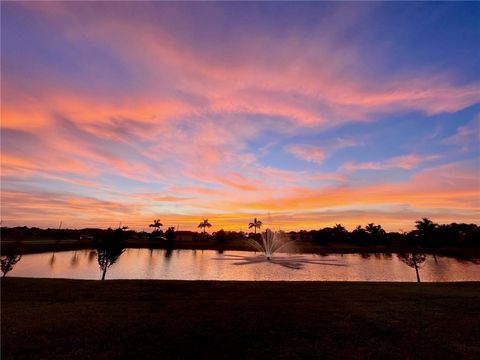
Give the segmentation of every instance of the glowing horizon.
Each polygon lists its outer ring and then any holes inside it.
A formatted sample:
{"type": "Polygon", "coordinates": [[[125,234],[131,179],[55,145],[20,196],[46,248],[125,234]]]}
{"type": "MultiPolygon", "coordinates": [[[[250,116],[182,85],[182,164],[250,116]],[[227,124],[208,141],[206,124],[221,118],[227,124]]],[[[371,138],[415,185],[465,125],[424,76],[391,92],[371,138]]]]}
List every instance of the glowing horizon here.
{"type": "Polygon", "coordinates": [[[134,3],[2,2],[1,108],[1,194],[2,226],[57,227],[61,220],[66,228],[115,226],[120,222],[136,230],[147,229],[153,219],[160,218],[164,225],[194,231],[202,218],[209,218],[214,230],[245,230],[255,216],[272,228],[285,230],[316,229],[341,223],[349,229],[372,222],[392,231],[413,229],[414,221],[426,216],[439,223],[460,222],[480,224],[480,71],[478,62],[480,3],[166,3],[148,2],[134,3]]]}

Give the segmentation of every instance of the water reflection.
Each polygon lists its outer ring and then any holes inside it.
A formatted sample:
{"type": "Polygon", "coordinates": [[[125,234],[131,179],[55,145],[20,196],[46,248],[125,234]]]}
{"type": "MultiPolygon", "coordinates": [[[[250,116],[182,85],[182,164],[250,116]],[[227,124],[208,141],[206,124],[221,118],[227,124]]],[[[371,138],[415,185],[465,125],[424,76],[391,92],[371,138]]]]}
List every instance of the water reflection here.
{"type": "Polygon", "coordinates": [[[91,249],[88,253],[88,262],[89,264],[93,262],[95,259],[96,255],[96,251],[92,250],[91,249]]]}
{"type": "Polygon", "coordinates": [[[53,267],[55,263],[55,252],[53,252],[49,261],[50,268],[51,267],[53,267]]]}
{"type": "Polygon", "coordinates": [[[165,255],[164,255],[166,259],[170,259],[172,255],[173,251],[173,248],[170,246],[168,246],[165,250],[165,255]]]}
{"type": "MultiPolygon", "coordinates": [[[[273,257],[274,263],[266,261],[264,256],[258,253],[237,251],[226,251],[221,255],[215,250],[195,251],[191,250],[137,249],[124,249],[110,261],[105,270],[108,279],[167,279],[200,280],[273,280],[304,281],[308,280],[327,281],[416,281],[415,272],[396,255],[384,254],[367,257],[360,254],[327,254],[311,255],[307,254],[297,255],[279,254],[273,257]]],[[[55,261],[49,265],[53,253],[32,254],[24,255],[7,276],[95,279],[103,276],[104,270],[101,266],[102,275],[99,276],[99,265],[93,260],[97,255],[97,250],[79,250],[54,253],[55,261]],[[71,261],[74,256],[77,260],[73,266],[71,261]]],[[[480,281],[480,268],[475,262],[455,259],[448,257],[437,256],[437,264],[432,256],[428,255],[421,269],[422,281],[480,281]]]]}
{"type": "Polygon", "coordinates": [[[79,261],[78,251],[74,251],[72,257],[70,261],[72,266],[73,267],[77,266],[79,261]]]}
{"type": "Polygon", "coordinates": [[[213,260],[217,260],[228,261],[235,260],[234,265],[246,265],[262,263],[268,263],[282,266],[291,269],[296,269],[298,270],[303,268],[305,264],[329,265],[330,266],[347,266],[342,263],[337,263],[337,259],[317,259],[301,255],[287,256],[274,256],[270,259],[264,255],[251,256],[247,256],[235,255],[226,255],[220,258],[213,258],[213,260]]]}

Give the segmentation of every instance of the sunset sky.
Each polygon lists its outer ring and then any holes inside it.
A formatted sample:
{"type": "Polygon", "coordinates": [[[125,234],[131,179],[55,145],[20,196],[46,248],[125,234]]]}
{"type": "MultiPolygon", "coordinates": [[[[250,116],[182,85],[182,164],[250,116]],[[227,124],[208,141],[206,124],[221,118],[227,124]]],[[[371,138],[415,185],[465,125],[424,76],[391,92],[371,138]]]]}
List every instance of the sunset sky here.
{"type": "Polygon", "coordinates": [[[371,222],[382,224],[389,231],[410,230],[416,220],[426,216],[437,222],[480,222],[480,3],[177,3],[121,2],[88,3],[2,2],[1,45],[1,144],[2,226],[26,225],[56,228],[61,220],[66,228],[117,226],[119,222],[137,230],[146,229],[154,218],[161,218],[164,225],[193,230],[204,216],[218,229],[245,230],[254,216],[260,218],[267,226],[287,230],[318,228],[343,223],[348,229],[371,222]]]}

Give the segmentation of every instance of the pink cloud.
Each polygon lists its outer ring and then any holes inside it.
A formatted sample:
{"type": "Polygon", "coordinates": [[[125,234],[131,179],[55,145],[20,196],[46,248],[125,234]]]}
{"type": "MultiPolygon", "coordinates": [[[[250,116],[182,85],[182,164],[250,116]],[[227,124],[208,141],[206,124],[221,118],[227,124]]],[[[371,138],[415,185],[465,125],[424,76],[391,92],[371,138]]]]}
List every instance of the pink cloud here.
{"type": "Polygon", "coordinates": [[[480,203],[478,199],[478,182],[477,169],[468,162],[461,162],[436,167],[422,171],[404,182],[396,184],[378,184],[371,186],[342,185],[323,188],[309,188],[296,186],[263,193],[251,193],[247,191],[202,189],[198,187],[170,189],[182,195],[141,194],[123,195],[121,200],[102,200],[77,195],[47,192],[2,191],[2,217],[9,223],[22,219],[23,223],[57,224],[59,219],[66,219],[77,226],[99,225],[106,226],[109,222],[125,220],[127,225],[142,228],[158,213],[150,207],[151,201],[184,203],[184,198],[196,193],[196,198],[187,202],[197,206],[197,211],[190,214],[162,213],[162,218],[166,223],[181,224],[182,228],[194,229],[202,215],[208,216],[217,227],[236,228],[246,225],[252,216],[260,216],[272,225],[287,228],[316,228],[340,221],[346,225],[353,226],[375,220],[394,230],[413,228],[413,221],[426,214],[434,214],[437,221],[460,221],[475,222],[480,214],[480,203]],[[217,213],[220,203],[223,213],[217,213]]]}
{"type": "MultiPolygon", "coordinates": [[[[34,108],[54,109],[72,117],[81,117],[82,121],[104,121],[113,117],[133,118],[156,122],[163,119],[215,114],[233,115],[246,113],[287,118],[298,126],[316,126],[329,127],[349,122],[374,120],[372,114],[415,110],[430,114],[456,111],[480,101],[480,84],[456,85],[448,74],[436,75],[408,74],[400,80],[393,77],[377,82],[351,74],[348,69],[360,60],[356,49],[332,43],[326,39],[316,40],[314,51],[304,51],[312,48],[311,41],[292,35],[279,44],[266,37],[258,37],[252,43],[248,33],[239,39],[233,55],[226,55],[219,49],[212,49],[208,52],[198,50],[181,38],[162,28],[160,24],[148,24],[135,17],[120,21],[113,15],[100,17],[87,7],[72,7],[60,5],[52,11],[34,7],[35,11],[44,11],[50,16],[67,41],[76,44],[87,40],[112,50],[125,63],[142,70],[147,86],[134,92],[112,89],[92,97],[90,88],[88,92],[59,85],[59,81],[52,81],[50,86],[45,86],[47,79],[38,79],[39,85],[32,79],[21,87],[24,94],[28,94],[31,88],[36,95],[34,108]],[[88,18],[88,26],[73,26],[69,20],[83,15],[88,18]],[[248,56],[248,62],[231,60],[248,56]],[[191,101],[192,97],[201,101],[191,101]],[[181,93],[188,96],[173,95],[181,93]],[[64,16],[58,16],[59,10],[64,16]]],[[[22,119],[18,113],[11,118],[22,119]]]]}
{"type": "MultiPolygon", "coordinates": [[[[86,42],[106,51],[133,74],[141,86],[114,87],[94,79],[88,84],[68,82],[52,68],[48,74],[35,73],[27,79],[6,78],[2,94],[2,129],[19,129],[41,140],[34,144],[33,138],[20,142],[31,146],[2,148],[2,181],[7,176],[12,183],[31,177],[63,181],[81,187],[106,189],[103,199],[86,198],[79,195],[59,195],[58,200],[49,203],[47,194],[9,192],[1,199],[8,205],[6,215],[11,218],[54,219],[64,213],[80,223],[83,217],[100,221],[124,215],[134,219],[143,219],[152,211],[151,201],[176,204],[165,208],[170,212],[197,212],[190,217],[173,214],[172,218],[195,223],[197,214],[225,212],[224,219],[243,218],[261,211],[275,210],[282,212],[292,209],[301,213],[353,204],[409,203],[415,208],[441,209],[447,207],[471,214],[479,208],[472,199],[478,194],[478,185],[472,188],[472,172],[462,167],[446,167],[418,173],[405,184],[385,184],[358,188],[349,183],[349,170],[410,169],[439,158],[435,155],[408,154],[377,162],[346,163],[341,167],[347,174],[294,171],[265,166],[248,145],[249,141],[269,131],[290,135],[357,122],[375,121],[377,114],[418,111],[428,114],[454,112],[480,101],[479,83],[457,85],[452,74],[404,74],[401,79],[391,75],[379,81],[351,73],[351,66],[362,62],[357,49],[320,37],[314,43],[293,32],[281,42],[261,35],[251,42],[251,34],[245,30],[228,52],[221,47],[208,49],[197,48],[159,24],[147,24],[135,15],[118,21],[113,13],[99,15],[85,5],[21,3],[43,14],[70,46],[80,46],[86,42]],[[152,196],[138,197],[137,193],[148,194],[151,189],[113,189],[105,178],[113,176],[158,186],[152,196]],[[122,198],[131,205],[123,206],[110,198],[122,198]]],[[[298,159],[320,164],[335,150],[361,144],[357,139],[340,138],[321,146],[295,144],[286,148],[298,159]]],[[[478,139],[478,123],[460,128],[446,143],[460,145],[466,141],[472,147],[478,139]]],[[[101,70],[79,59],[78,68],[89,74],[98,74],[101,70]]],[[[284,215],[282,221],[288,222],[288,215],[284,215]]]]}

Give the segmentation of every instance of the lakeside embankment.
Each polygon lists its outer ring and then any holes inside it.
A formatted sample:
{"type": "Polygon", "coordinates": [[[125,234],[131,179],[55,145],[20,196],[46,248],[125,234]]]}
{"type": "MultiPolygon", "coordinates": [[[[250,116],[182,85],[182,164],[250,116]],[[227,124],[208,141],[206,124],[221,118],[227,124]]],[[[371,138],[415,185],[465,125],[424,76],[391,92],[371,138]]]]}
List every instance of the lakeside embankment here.
{"type": "MultiPolygon", "coordinates": [[[[19,240],[6,238],[0,241],[2,253],[19,252],[23,254],[47,252],[77,250],[90,249],[95,248],[95,243],[91,240],[64,239],[60,241],[52,239],[27,239],[19,240]]],[[[129,239],[125,242],[125,246],[129,248],[144,248],[180,250],[207,250],[226,251],[230,250],[239,251],[254,251],[255,249],[244,240],[233,240],[223,244],[210,240],[177,240],[173,243],[169,243],[162,241],[155,241],[140,239],[129,239]]],[[[322,245],[314,243],[310,241],[296,241],[284,249],[297,253],[331,254],[340,253],[348,254],[355,253],[395,253],[413,250],[406,247],[382,246],[357,246],[347,243],[343,244],[339,243],[322,245]]],[[[453,257],[461,259],[480,259],[480,247],[437,247],[435,248],[422,248],[421,251],[427,254],[439,255],[453,257]]]]}
{"type": "Polygon", "coordinates": [[[272,358],[295,359],[305,358],[386,359],[416,359],[437,358],[480,359],[480,283],[393,283],[253,282],[157,281],[129,280],[102,281],[6,278],[2,282],[1,326],[2,334],[2,359],[88,359],[137,358],[142,359],[231,358],[268,359],[272,358]]]}

